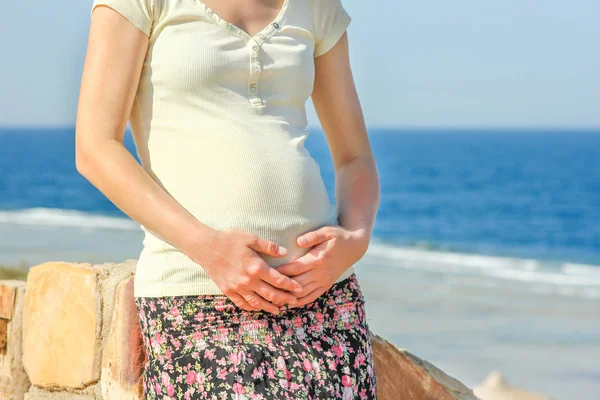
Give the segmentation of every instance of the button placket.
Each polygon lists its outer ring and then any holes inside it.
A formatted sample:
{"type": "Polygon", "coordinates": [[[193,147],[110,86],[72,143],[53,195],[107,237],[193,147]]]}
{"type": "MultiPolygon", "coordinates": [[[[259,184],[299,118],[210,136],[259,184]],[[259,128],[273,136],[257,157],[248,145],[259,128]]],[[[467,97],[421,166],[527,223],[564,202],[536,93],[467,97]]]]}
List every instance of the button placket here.
{"type": "Polygon", "coordinates": [[[262,112],[266,102],[261,98],[260,87],[260,79],[263,68],[260,59],[260,54],[263,43],[280,30],[285,21],[285,18],[281,18],[279,22],[274,22],[266,29],[261,33],[252,38],[247,40],[247,45],[250,54],[249,61],[248,97],[251,104],[258,112],[262,112]]]}
{"type": "Polygon", "coordinates": [[[260,60],[259,62],[260,43],[249,41],[250,51],[250,71],[248,85],[248,93],[250,101],[253,106],[262,105],[262,100],[260,99],[259,88],[259,76],[261,71],[260,60]]]}

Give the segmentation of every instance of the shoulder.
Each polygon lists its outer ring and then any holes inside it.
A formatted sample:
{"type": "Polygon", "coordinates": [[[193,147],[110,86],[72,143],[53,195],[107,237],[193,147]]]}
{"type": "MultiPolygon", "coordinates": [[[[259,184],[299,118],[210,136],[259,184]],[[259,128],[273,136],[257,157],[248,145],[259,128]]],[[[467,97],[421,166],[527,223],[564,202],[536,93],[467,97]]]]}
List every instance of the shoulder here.
{"type": "Polygon", "coordinates": [[[157,16],[163,8],[163,3],[169,0],[93,0],[90,12],[92,14],[97,5],[104,5],[113,9],[127,19],[146,34],[150,35],[157,16]]]}
{"type": "Polygon", "coordinates": [[[316,43],[315,52],[315,56],[319,56],[327,52],[336,43],[346,30],[351,21],[351,17],[345,8],[342,0],[311,0],[312,8],[313,27],[316,43]]]}

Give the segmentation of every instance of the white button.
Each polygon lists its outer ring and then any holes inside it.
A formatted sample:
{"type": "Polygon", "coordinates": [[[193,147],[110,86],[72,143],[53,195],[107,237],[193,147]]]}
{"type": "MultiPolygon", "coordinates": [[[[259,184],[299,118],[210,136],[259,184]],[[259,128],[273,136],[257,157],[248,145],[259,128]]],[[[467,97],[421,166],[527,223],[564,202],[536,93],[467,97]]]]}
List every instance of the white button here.
{"type": "Polygon", "coordinates": [[[260,64],[256,63],[255,63],[252,65],[252,69],[253,73],[257,74],[261,71],[261,67],[260,64]]]}
{"type": "Polygon", "coordinates": [[[265,35],[261,34],[260,33],[259,38],[264,40],[265,39],[265,35]]]}
{"type": "Polygon", "coordinates": [[[257,85],[253,83],[253,84],[250,85],[250,88],[252,92],[256,92],[257,88],[257,85]]]}
{"type": "Polygon", "coordinates": [[[254,45],[252,48],[254,52],[258,52],[259,48],[257,45],[254,45]]]}

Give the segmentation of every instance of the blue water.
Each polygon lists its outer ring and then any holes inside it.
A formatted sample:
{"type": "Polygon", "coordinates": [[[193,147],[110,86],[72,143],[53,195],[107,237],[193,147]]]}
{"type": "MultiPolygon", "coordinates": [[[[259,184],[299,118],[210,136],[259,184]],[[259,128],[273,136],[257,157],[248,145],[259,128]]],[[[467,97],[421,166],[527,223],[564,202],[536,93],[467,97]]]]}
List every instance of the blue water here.
{"type": "MultiPolygon", "coordinates": [[[[370,139],[377,161],[381,184],[381,202],[374,232],[379,252],[389,254],[394,261],[395,249],[413,248],[445,254],[451,252],[537,260],[552,271],[570,275],[575,271],[582,280],[600,263],[600,131],[464,130],[385,130],[369,129],[370,139]]],[[[79,222],[86,218],[92,227],[97,220],[107,227],[106,221],[92,216],[127,217],[76,171],[74,160],[74,127],[49,129],[0,129],[0,223],[36,223],[36,218],[60,224],[75,216],[79,222]]],[[[319,164],[330,195],[334,199],[334,172],[323,132],[313,128],[305,145],[319,164]]],[[[127,148],[136,156],[133,141],[128,131],[126,138],[127,148]]],[[[116,222],[108,225],[118,230],[121,225],[116,222]]],[[[600,274],[593,277],[600,282],[600,274]]]]}

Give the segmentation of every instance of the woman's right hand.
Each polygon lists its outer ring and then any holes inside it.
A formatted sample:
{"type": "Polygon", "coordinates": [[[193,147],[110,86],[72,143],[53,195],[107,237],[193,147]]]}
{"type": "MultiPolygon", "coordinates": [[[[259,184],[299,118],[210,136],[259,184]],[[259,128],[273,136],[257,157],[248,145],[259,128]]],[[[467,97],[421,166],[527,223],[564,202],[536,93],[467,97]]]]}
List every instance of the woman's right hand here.
{"type": "Polygon", "coordinates": [[[284,257],[288,250],[274,242],[263,239],[253,234],[240,229],[232,228],[216,231],[201,249],[196,248],[192,252],[201,252],[201,254],[187,254],[192,259],[198,262],[223,293],[229,297],[238,307],[249,311],[264,310],[278,315],[281,306],[286,303],[295,306],[297,302],[294,290],[298,293],[302,291],[302,286],[290,277],[282,274],[263,260],[257,253],[263,253],[275,257],[284,257]]]}

